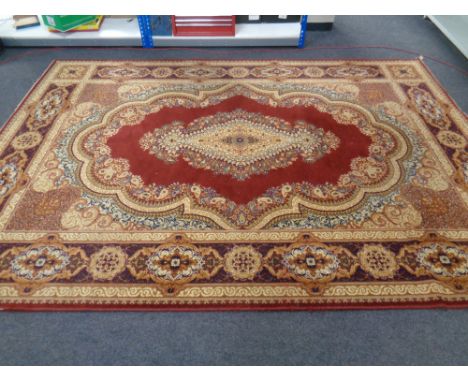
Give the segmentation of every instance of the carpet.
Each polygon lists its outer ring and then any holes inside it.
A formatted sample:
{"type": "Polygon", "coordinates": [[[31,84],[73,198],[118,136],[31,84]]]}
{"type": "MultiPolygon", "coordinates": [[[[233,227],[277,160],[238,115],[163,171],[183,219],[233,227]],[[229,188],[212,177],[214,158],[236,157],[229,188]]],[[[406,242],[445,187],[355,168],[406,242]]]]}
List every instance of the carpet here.
{"type": "Polygon", "coordinates": [[[0,304],[3,309],[30,310],[156,310],[341,309],[468,306],[468,165],[466,117],[455,105],[421,62],[412,60],[292,61],[56,61],[48,68],[0,132],[0,304]]]}

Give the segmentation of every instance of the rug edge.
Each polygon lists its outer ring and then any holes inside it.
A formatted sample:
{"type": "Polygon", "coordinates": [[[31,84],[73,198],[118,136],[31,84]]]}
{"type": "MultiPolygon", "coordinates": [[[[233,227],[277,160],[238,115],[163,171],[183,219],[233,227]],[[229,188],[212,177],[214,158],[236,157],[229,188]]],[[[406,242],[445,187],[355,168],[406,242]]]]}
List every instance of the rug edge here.
{"type": "MultiPolygon", "coordinates": [[[[111,305],[105,306],[96,304],[76,305],[60,305],[48,304],[31,306],[30,304],[0,304],[0,311],[26,311],[30,312],[41,311],[145,311],[173,312],[178,311],[190,312],[209,311],[297,311],[372,310],[425,309],[459,309],[468,308],[468,301],[464,302],[431,302],[404,304],[393,303],[383,304],[376,303],[364,304],[349,304],[337,305],[331,304],[319,305],[275,305],[269,306],[252,304],[239,306],[233,305],[206,305],[186,307],[148,305],[139,307],[135,305],[111,305]]],[[[34,82],[31,87],[21,100],[4,124],[0,128],[1,134],[18,112],[23,108],[38,86],[47,76],[57,64],[65,62],[87,61],[92,62],[140,62],[163,61],[201,61],[197,59],[165,59],[143,60],[138,59],[124,60],[98,60],[80,59],[76,60],[64,59],[52,59],[41,74],[34,82]]],[[[401,61],[418,63],[457,110],[466,118],[467,114],[462,110],[448,93],[445,88],[423,60],[416,58],[384,59],[348,59],[281,59],[276,61],[296,61],[310,62],[333,61],[348,61],[401,62],[401,61]]],[[[274,59],[257,59],[253,60],[237,59],[224,60],[216,59],[202,59],[206,61],[275,61],[274,59]]]]}
{"type": "Polygon", "coordinates": [[[452,310],[468,308],[468,301],[462,302],[438,302],[390,303],[352,304],[332,304],[316,305],[306,304],[302,305],[298,304],[286,304],[282,305],[272,304],[254,304],[248,305],[224,304],[220,305],[208,304],[187,306],[163,305],[118,305],[120,304],[106,306],[95,304],[78,305],[72,304],[61,305],[47,304],[39,304],[32,306],[28,304],[0,304],[0,312],[83,312],[87,311],[92,312],[196,312],[263,312],[286,311],[308,312],[317,311],[359,311],[382,310],[399,310],[448,309],[452,310]]]}
{"type": "Polygon", "coordinates": [[[423,69],[434,82],[447,98],[455,109],[460,113],[462,114],[465,119],[467,119],[468,118],[468,114],[462,110],[462,109],[452,97],[451,97],[446,89],[440,81],[440,80],[430,68],[424,61],[424,60],[419,59],[415,60],[418,61],[423,69]]]}
{"type": "Polygon", "coordinates": [[[44,70],[40,75],[33,83],[27,92],[22,98],[21,100],[6,120],[0,127],[0,134],[2,134],[10,123],[11,121],[17,114],[25,104],[36,89],[37,87],[51,71],[53,67],[57,64],[59,60],[53,58],[44,70]]]}

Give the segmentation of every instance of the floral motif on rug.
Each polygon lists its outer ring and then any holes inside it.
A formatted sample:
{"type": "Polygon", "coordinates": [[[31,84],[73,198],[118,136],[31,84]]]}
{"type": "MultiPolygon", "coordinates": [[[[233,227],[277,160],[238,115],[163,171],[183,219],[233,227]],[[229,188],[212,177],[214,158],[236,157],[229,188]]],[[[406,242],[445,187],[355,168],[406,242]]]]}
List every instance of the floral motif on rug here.
{"type": "Polygon", "coordinates": [[[180,310],[227,309],[330,309],[468,306],[468,130],[466,118],[419,60],[309,61],[57,61],[50,66],[0,132],[0,305],[5,309],[159,309],[180,310]]]}

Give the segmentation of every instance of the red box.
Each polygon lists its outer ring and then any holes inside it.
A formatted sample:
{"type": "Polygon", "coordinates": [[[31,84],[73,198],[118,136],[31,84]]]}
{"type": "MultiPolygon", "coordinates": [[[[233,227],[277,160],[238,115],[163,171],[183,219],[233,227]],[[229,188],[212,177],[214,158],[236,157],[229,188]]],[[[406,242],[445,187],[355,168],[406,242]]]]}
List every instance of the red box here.
{"type": "Polygon", "coordinates": [[[172,16],[172,20],[173,36],[235,36],[235,16],[172,16]]]}

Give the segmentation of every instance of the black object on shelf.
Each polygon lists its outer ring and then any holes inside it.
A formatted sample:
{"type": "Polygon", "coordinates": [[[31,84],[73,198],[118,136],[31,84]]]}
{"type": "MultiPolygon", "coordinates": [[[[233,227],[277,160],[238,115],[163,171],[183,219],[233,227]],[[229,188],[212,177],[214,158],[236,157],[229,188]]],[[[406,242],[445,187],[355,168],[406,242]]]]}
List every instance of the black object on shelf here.
{"type": "Polygon", "coordinates": [[[277,15],[262,15],[261,18],[261,22],[266,23],[284,23],[295,22],[299,22],[301,17],[300,15],[283,15],[285,16],[277,15]]]}
{"type": "Polygon", "coordinates": [[[244,23],[260,23],[261,21],[261,16],[257,16],[241,15],[237,15],[236,18],[236,22],[237,24],[244,23]]]}
{"type": "Polygon", "coordinates": [[[150,22],[151,26],[152,34],[156,36],[171,36],[172,34],[172,20],[171,15],[151,15],[150,18],[150,22]]]}

